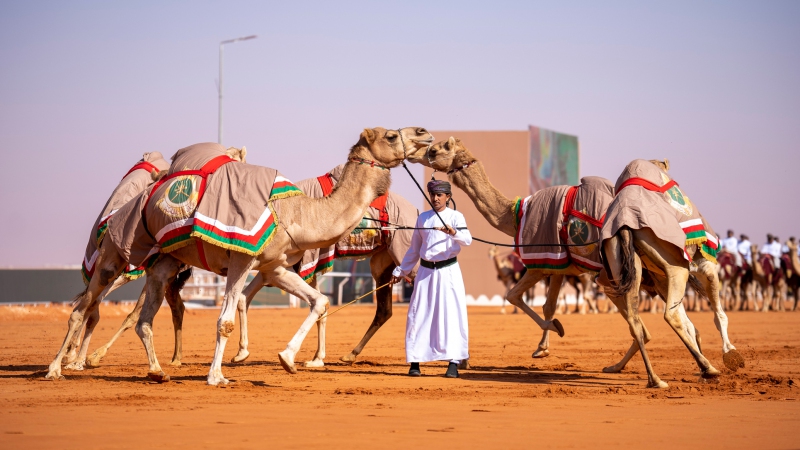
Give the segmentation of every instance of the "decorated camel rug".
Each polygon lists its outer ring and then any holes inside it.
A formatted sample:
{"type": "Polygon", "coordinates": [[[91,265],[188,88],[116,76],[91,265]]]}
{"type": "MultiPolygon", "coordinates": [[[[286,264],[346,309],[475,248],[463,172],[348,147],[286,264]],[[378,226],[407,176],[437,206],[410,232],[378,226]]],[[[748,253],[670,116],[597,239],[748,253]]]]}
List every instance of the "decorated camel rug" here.
{"type": "Polygon", "coordinates": [[[203,143],[181,149],[173,157],[169,172],[149,190],[124,206],[109,221],[109,235],[122,254],[131,264],[142,265],[152,256],[158,253],[170,253],[199,239],[216,246],[254,256],[262,252],[272,239],[277,229],[277,219],[270,202],[303,193],[275,169],[240,163],[227,156],[224,147],[215,143],[203,143]]]}
{"type": "MultiPolygon", "coordinates": [[[[144,153],[142,159],[129,170],[114,190],[94,224],[86,249],[81,271],[84,283],[88,285],[95,270],[95,264],[99,254],[98,249],[106,233],[108,226],[107,222],[117,211],[133,198],[146,190],[153,183],[152,172],[157,173],[168,169],[170,165],[159,152],[144,153]]],[[[129,265],[125,272],[126,277],[133,279],[143,275],[143,268],[129,265]]]]}
{"type": "Polygon", "coordinates": [[[608,179],[597,177],[583,177],[579,186],[554,186],[543,189],[524,199],[517,199],[514,204],[518,230],[515,239],[516,249],[527,269],[565,270],[573,263],[583,271],[599,272],[602,268],[598,242],[605,212],[608,206],[613,200],[613,187],[608,179]],[[568,244],[576,246],[567,247],[557,244],[568,244]],[[540,245],[534,247],[525,245],[540,245]]]}
{"type": "Polygon", "coordinates": [[[616,197],[606,213],[606,219],[601,232],[602,240],[610,239],[621,228],[626,226],[632,229],[650,228],[658,238],[671,243],[683,251],[684,257],[690,261],[689,252],[694,253],[692,246],[697,246],[702,255],[715,264],[718,247],[718,241],[716,235],[697,208],[676,182],[657,166],[650,161],[638,159],[628,164],[618,179],[615,186],[616,197]]]}
{"type": "MultiPolygon", "coordinates": [[[[402,197],[392,192],[388,192],[371,203],[364,213],[364,217],[354,230],[344,236],[334,245],[326,248],[309,250],[305,252],[300,264],[299,274],[307,283],[312,283],[317,276],[330,272],[333,268],[333,261],[337,258],[356,258],[365,257],[383,245],[388,246],[391,257],[399,265],[410,245],[413,230],[386,231],[377,229],[389,223],[411,227],[415,226],[418,210],[402,197]],[[412,216],[414,221],[409,222],[412,216]]],[[[308,197],[321,198],[330,195],[342,174],[344,165],[340,165],[322,176],[301,181],[296,184],[308,197]]]]}

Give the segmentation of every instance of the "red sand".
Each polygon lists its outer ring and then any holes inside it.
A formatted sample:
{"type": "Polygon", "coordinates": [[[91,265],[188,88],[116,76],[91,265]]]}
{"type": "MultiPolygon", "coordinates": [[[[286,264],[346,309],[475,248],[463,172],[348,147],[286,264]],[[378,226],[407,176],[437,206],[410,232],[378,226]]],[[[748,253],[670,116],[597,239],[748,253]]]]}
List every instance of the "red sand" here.
{"type": "MultiPolygon", "coordinates": [[[[0,307],[0,322],[4,331],[0,340],[0,448],[53,447],[249,447],[406,448],[410,446],[471,447],[525,446],[602,448],[637,445],[658,448],[681,445],[735,448],[783,448],[800,446],[800,349],[800,313],[734,313],[730,316],[730,338],[746,358],[747,367],[732,375],[722,364],[720,340],[709,312],[689,315],[702,332],[704,352],[723,374],[716,384],[699,384],[696,363],[660,316],[642,315],[654,338],[648,347],[656,372],[671,385],[669,390],[645,390],[646,374],[638,354],[622,374],[603,374],[601,368],[617,361],[631,342],[626,325],[619,315],[560,316],[568,334],[562,339],[551,336],[551,356],[541,360],[530,359],[540,336],[533,322],[522,314],[501,316],[495,308],[470,308],[472,368],[456,380],[442,378],[444,363],[423,365],[423,378],[407,378],[403,347],[405,308],[400,308],[352,366],[338,361],[360,338],[374,315],[371,307],[350,307],[329,319],[328,364],[324,369],[302,369],[294,376],[283,371],[276,358],[299,325],[307,310],[255,310],[250,313],[251,357],[245,364],[222,366],[232,385],[220,389],[204,384],[214,347],[216,311],[187,311],[184,336],[184,365],[176,369],[168,365],[172,352],[172,330],[168,311],[162,310],[155,323],[159,359],[174,381],[159,385],[146,380],[146,356],[138,338],[131,330],[110,350],[101,367],[80,372],[65,370],[66,381],[43,381],[47,367],[63,338],[69,309],[37,307],[0,307]]],[[[130,307],[106,305],[91,347],[95,349],[111,336],[130,307]]],[[[316,345],[316,333],[310,333],[297,360],[311,359],[316,345]]],[[[226,361],[236,353],[235,338],[226,348],[226,361]]]]}

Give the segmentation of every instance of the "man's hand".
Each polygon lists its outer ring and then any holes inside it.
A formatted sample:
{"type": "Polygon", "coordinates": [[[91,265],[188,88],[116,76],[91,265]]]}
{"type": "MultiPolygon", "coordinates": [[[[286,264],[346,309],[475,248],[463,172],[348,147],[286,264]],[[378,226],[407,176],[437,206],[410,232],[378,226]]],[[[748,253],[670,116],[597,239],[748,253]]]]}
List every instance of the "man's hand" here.
{"type": "Polygon", "coordinates": [[[448,226],[446,227],[435,227],[435,229],[443,232],[451,236],[453,236],[456,234],[456,230],[452,227],[448,226]]]}
{"type": "Polygon", "coordinates": [[[398,283],[400,283],[404,280],[410,283],[411,283],[411,280],[407,277],[400,277],[392,276],[391,280],[390,281],[390,286],[392,286],[398,283]]]}

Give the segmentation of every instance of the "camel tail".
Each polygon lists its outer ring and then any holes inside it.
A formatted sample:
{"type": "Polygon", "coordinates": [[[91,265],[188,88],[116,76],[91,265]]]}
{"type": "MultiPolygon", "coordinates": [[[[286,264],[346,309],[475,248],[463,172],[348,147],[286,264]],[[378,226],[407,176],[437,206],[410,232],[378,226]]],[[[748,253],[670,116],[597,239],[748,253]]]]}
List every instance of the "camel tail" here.
{"type": "Polygon", "coordinates": [[[88,290],[88,285],[87,287],[73,298],[70,303],[73,308],[77,306],[84,299],[87,294],[88,290]]]}
{"type": "MultiPolygon", "coordinates": [[[[622,259],[621,264],[619,280],[611,280],[612,285],[609,289],[610,293],[615,296],[620,297],[631,291],[636,280],[635,257],[635,252],[631,230],[627,227],[623,227],[616,233],[619,240],[622,259]]],[[[607,257],[603,253],[603,259],[610,279],[612,274],[607,264],[607,257]]]]}
{"type": "Polygon", "coordinates": [[[688,281],[689,286],[692,288],[699,298],[707,298],[706,292],[704,286],[700,282],[694,275],[690,274],[688,281]]]}

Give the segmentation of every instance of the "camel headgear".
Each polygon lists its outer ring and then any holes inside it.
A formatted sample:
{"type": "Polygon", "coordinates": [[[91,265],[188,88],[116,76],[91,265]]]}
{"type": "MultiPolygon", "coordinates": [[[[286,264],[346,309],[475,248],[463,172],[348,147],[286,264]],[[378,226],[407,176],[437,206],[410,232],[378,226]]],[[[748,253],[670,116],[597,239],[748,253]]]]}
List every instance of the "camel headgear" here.
{"type": "Polygon", "coordinates": [[[440,180],[432,180],[428,182],[427,187],[429,193],[434,194],[438,194],[442,193],[447,194],[452,194],[451,189],[451,185],[449,182],[440,180]]]}

